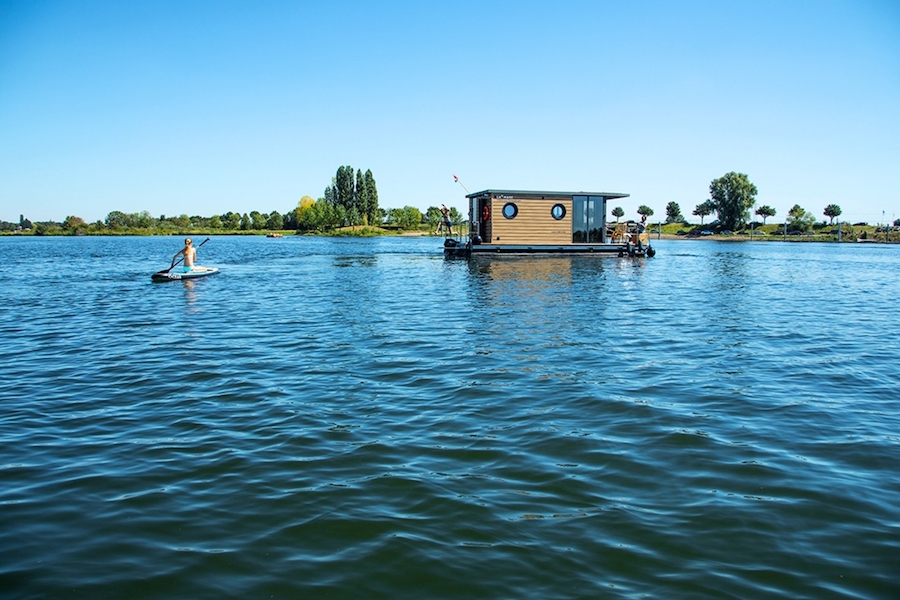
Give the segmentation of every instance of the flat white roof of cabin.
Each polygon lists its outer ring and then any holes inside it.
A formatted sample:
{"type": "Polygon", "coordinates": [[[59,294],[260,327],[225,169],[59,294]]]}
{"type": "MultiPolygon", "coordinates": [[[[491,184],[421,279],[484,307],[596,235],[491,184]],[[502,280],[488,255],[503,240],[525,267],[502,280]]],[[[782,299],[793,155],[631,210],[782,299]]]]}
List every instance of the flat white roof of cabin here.
{"type": "Polygon", "coordinates": [[[466,195],[467,198],[472,198],[486,196],[494,197],[499,196],[511,196],[518,199],[570,199],[574,196],[602,196],[608,199],[615,199],[629,197],[631,194],[616,192],[594,192],[580,191],[576,192],[558,191],[520,190],[509,190],[490,189],[466,195]]]}

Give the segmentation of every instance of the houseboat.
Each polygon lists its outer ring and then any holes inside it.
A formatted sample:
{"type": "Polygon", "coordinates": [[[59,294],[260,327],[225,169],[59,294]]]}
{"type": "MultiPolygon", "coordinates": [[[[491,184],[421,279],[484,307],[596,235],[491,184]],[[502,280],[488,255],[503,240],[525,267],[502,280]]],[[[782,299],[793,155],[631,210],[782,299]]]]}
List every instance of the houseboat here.
{"type": "Polygon", "coordinates": [[[573,253],[584,254],[599,253],[623,256],[655,256],[655,251],[650,245],[648,235],[642,226],[612,223],[608,228],[606,221],[606,201],[629,197],[625,193],[494,190],[490,189],[466,195],[469,202],[469,233],[459,239],[446,238],[443,252],[448,256],[469,256],[477,254],[518,253],[573,253]]]}

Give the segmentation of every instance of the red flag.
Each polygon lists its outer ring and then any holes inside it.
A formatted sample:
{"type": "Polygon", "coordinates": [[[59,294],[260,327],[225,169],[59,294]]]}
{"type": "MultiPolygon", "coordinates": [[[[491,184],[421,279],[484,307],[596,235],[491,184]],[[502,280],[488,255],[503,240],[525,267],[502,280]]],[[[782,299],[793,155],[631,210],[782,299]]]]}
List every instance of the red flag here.
{"type": "Polygon", "coordinates": [[[455,182],[458,182],[459,181],[457,176],[454,173],[453,177],[455,182]]]}

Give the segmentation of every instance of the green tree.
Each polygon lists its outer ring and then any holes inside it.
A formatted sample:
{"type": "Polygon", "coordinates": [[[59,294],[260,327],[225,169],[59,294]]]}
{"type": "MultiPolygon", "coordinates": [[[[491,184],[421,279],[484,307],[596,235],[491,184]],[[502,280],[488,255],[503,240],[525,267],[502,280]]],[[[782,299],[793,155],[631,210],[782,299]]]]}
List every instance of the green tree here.
{"type": "Polygon", "coordinates": [[[456,207],[450,207],[450,211],[449,216],[453,227],[455,231],[460,231],[460,228],[464,220],[463,214],[458,211],[456,207]]]}
{"type": "Polygon", "coordinates": [[[842,212],[840,207],[836,204],[830,204],[825,207],[823,214],[831,219],[829,225],[833,224],[834,218],[840,216],[842,212]]]}
{"type": "Polygon", "coordinates": [[[248,214],[244,213],[241,217],[240,224],[240,230],[245,231],[250,230],[252,226],[252,222],[248,214]]]}
{"type": "MultiPolygon", "coordinates": [[[[336,220],[335,211],[336,209],[328,200],[321,198],[310,205],[305,206],[301,211],[299,225],[301,229],[309,231],[322,231],[335,225],[336,220]]],[[[302,199],[300,204],[303,205],[302,199]]]]}
{"type": "Polygon", "coordinates": [[[140,212],[133,215],[133,219],[135,226],[143,229],[147,229],[155,227],[157,223],[153,217],[151,216],[149,212],[145,210],[140,212]]]}
{"type": "Polygon", "coordinates": [[[811,230],[815,222],[815,216],[811,213],[802,208],[799,204],[795,204],[790,210],[788,214],[788,224],[791,229],[798,230],[803,232],[811,230]]]}
{"type": "Polygon", "coordinates": [[[347,210],[355,205],[355,195],[354,172],[350,165],[339,167],[333,180],[332,186],[331,199],[334,206],[342,207],[347,210]]]}
{"type": "Polygon", "coordinates": [[[647,217],[651,216],[655,213],[651,208],[646,205],[640,205],[637,210],[637,213],[642,216],[646,215],[647,217]]]}
{"type": "Polygon", "coordinates": [[[75,233],[81,232],[83,234],[86,229],[86,223],[81,217],[73,216],[67,216],[63,222],[62,227],[63,230],[68,232],[75,233]]]}
{"type": "Polygon", "coordinates": [[[422,214],[416,207],[406,206],[398,209],[391,209],[389,212],[389,220],[399,228],[409,230],[418,228],[422,221],[422,214]]]}
{"type": "Polygon", "coordinates": [[[338,168],[330,186],[326,187],[324,197],[331,206],[343,208],[344,221],[356,224],[378,223],[378,195],[376,185],[370,169],[363,173],[359,170],[355,171],[348,165],[338,168]]]}
{"type": "Polygon", "coordinates": [[[721,227],[728,230],[736,230],[749,219],[749,211],[755,204],[758,191],[755,185],[750,182],[748,176],[742,173],[731,172],[718,179],[713,180],[710,185],[710,192],[711,198],[715,205],[721,227]]]}
{"type": "Polygon", "coordinates": [[[715,204],[710,200],[708,200],[698,205],[697,204],[692,214],[696,216],[700,216],[701,221],[700,222],[701,226],[703,223],[703,219],[707,216],[715,212],[715,204]]]}
{"type": "Polygon", "coordinates": [[[624,210],[620,207],[616,206],[611,212],[612,216],[616,217],[616,222],[618,223],[620,218],[624,216],[625,214],[624,210]]]}
{"type": "Polygon", "coordinates": [[[261,230],[266,228],[266,216],[259,212],[254,210],[249,213],[250,218],[251,222],[251,228],[254,230],[261,230]]]}
{"type": "Polygon", "coordinates": [[[684,222],[684,218],[681,212],[679,204],[671,200],[666,207],[666,216],[667,214],[666,223],[684,222]]]}
{"type": "Polygon", "coordinates": [[[286,230],[294,230],[298,229],[299,221],[299,207],[295,207],[294,209],[289,210],[283,214],[283,224],[282,228],[286,230]]]}
{"type": "Polygon", "coordinates": [[[377,187],[371,170],[367,170],[364,175],[364,185],[366,192],[366,203],[364,207],[364,211],[368,217],[369,224],[375,224],[380,223],[380,218],[383,211],[379,209],[377,187]]]}
{"type": "Polygon", "coordinates": [[[755,214],[759,216],[763,219],[763,224],[765,225],[766,220],[768,217],[772,217],[776,215],[776,210],[768,205],[762,205],[756,209],[755,214]]]}
{"type": "Polygon", "coordinates": [[[110,229],[116,230],[125,228],[127,217],[122,211],[113,211],[107,214],[105,221],[106,226],[110,229]]]}
{"type": "Polygon", "coordinates": [[[351,226],[359,226],[365,224],[364,219],[364,214],[363,216],[355,205],[346,211],[346,222],[351,226]]]}
{"type": "Polygon", "coordinates": [[[362,171],[358,169],[356,172],[355,195],[355,199],[353,207],[359,216],[359,224],[365,225],[369,225],[368,202],[368,192],[362,171]]]}
{"type": "Polygon", "coordinates": [[[232,230],[238,230],[241,225],[241,215],[230,211],[223,215],[223,225],[225,229],[232,230]]]}
{"type": "Polygon", "coordinates": [[[272,211],[266,218],[266,228],[270,230],[279,230],[283,229],[284,225],[284,220],[281,214],[276,211],[272,211]]]}
{"type": "Polygon", "coordinates": [[[425,217],[426,220],[429,225],[431,231],[436,231],[438,227],[442,217],[442,215],[439,208],[435,206],[431,206],[426,210],[425,217]]]}

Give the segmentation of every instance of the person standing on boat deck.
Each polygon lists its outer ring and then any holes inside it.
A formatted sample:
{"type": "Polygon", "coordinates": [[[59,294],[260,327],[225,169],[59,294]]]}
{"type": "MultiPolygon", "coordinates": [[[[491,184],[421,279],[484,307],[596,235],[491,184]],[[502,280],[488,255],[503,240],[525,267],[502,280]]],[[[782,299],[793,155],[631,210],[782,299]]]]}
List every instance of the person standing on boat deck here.
{"type": "Polygon", "coordinates": [[[641,246],[640,235],[642,233],[646,230],[647,216],[646,214],[643,214],[639,223],[637,223],[635,228],[635,232],[633,236],[633,243],[637,245],[637,246],[641,246]]]}
{"type": "Polygon", "coordinates": [[[442,204],[440,209],[441,215],[441,228],[446,227],[449,235],[453,235],[451,222],[450,217],[450,212],[445,205],[442,204]]]}
{"type": "Polygon", "coordinates": [[[638,233],[642,233],[646,230],[647,215],[643,214],[640,221],[637,226],[638,233]]]}
{"type": "Polygon", "coordinates": [[[196,248],[193,247],[191,238],[185,238],[185,247],[174,255],[170,269],[174,267],[177,258],[182,255],[184,256],[184,271],[187,272],[192,270],[194,266],[194,262],[196,258],[196,248]]]}

